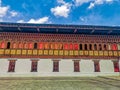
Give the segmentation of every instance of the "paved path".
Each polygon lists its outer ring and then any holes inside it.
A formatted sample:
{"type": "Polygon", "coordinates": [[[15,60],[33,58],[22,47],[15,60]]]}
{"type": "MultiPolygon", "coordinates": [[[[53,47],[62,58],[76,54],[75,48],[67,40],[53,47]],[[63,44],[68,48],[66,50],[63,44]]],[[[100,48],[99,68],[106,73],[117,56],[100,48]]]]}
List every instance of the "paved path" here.
{"type": "Polygon", "coordinates": [[[48,78],[44,77],[43,78],[37,77],[39,78],[0,78],[0,90],[120,90],[120,77],[74,77],[70,78],[66,77],[57,77],[51,78],[53,77],[46,77],[48,78]]]}

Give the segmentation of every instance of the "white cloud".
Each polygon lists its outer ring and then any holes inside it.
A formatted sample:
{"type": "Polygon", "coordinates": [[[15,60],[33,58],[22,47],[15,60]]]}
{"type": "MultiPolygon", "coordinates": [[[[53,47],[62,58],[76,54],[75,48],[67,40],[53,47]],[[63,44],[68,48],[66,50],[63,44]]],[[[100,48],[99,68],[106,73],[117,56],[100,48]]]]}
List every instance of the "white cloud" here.
{"type": "Polygon", "coordinates": [[[26,21],[22,20],[18,20],[17,23],[24,23],[26,21]]]}
{"type": "Polygon", "coordinates": [[[9,8],[9,6],[5,6],[7,7],[0,7],[0,17],[4,17],[6,15],[9,8]]]}
{"type": "Polygon", "coordinates": [[[106,0],[95,0],[94,3],[97,4],[104,4],[102,3],[106,0]]]}
{"type": "Polygon", "coordinates": [[[95,5],[94,3],[90,3],[89,7],[87,8],[89,9],[93,8],[95,5]]]}
{"type": "Polygon", "coordinates": [[[87,3],[91,1],[94,1],[92,0],[74,0],[74,1],[76,5],[77,6],[81,5],[85,3],[87,3]]]}
{"type": "Polygon", "coordinates": [[[65,4],[65,1],[63,0],[57,0],[57,2],[61,4],[65,4]]]}
{"type": "Polygon", "coordinates": [[[37,20],[33,19],[31,19],[26,23],[38,23],[42,24],[43,23],[47,23],[49,19],[48,17],[42,17],[44,18],[35,19],[37,20]]]}
{"type": "Polygon", "coordinates": [[[84,16],[86,15],[80,17],[79,20],[80,18],[80,23],[85,25],[90,24],[94,24],[95,25],[99,24],[103,24],[104,19],[103,18],[101,15],[94,13],[93,13],[89,15],[84,16]],[[93,19],[94,17],[94,21],[93,19]],[[96,24],[96,22],[97,22],[97,23],[96,24]]]}
{"type": "Polygon", "coordinates": [[[114,1],[112,0],[94,0],[94,2],[91,2],[88,8],[88,9],[92,9],[95,5],[101,5],[99,4],[110,3],[114,1]]]}
{"type": "Polygon", "coordinates": [[[6,6],[2,7],[2,0],[0,0],[0,16],[1,18],[5,16],[6,15],[9,8],[9,6],[6,6]]]}
{"type": "MultiPolygon", "coordinates": [[[[90,3],[89,7],[87,8],[90,9],[92,8],[96,5],[98,5],[106,3],[110,3],[114,1],[115,0],[74,0],[76,6],[79,6],[85,3],[90,3]]],[[[117,1],[118,0],[116,0],[116,1],[117,1]]]]}
{"type": "Polygon", "coordinates": [[[85,20],[85,18],[84,17],[80,17],[80,20],[84,22],[85,20]]]}
{"type": "Polygon", "coordinates": [[[113,2],[113,0],[106,0],[106,2],[113,2]]]}
{"type": "Polygon", "coordinates": [[[19,14],[15,11],[10,9],[10,6],[6,5],[8,6],[3,6],[2,4],[2,0],[0,0],[0,18],[3,22],[5,19],[8,20],[12,17],[16,17],[15,16],[19,14]]]}
{"type": "Polygon", "coordinates": [[[18,20],[17,23],[37,23],[41,24],[46,23],[50,23],[52,22],[48,22],[49,18],[50,17],[42,17],[44,18],[34,19],[33,18],[27,21],[22,20],[18,20]]]}
{"type": "Polygon", "coordinates": [[[14,11],[11,11],[10,13],[12,18],[13,17],[14,17],[18,15],[18,13],[14,11]]]}
{"type": "Polygon", "coordinates": [[[51,13],[55,14],[54,15],[54,16],[63,17],[67,18],[70,12],[72,4],[68,3],[67,3],[63,0],[57,0],[57,3],[61,5],[59,5],[53,8],[51,8],[51,13]]]}
{"type": "Polygon", "coordinates": [[[71,6],[70,8],[71,5],[67,3],[63,4],[63,5],[52,8],[51,7],[51,12],[56,16],[64,17],[67,18],[69,13],[70,13],[70,10],[71,6]]]}

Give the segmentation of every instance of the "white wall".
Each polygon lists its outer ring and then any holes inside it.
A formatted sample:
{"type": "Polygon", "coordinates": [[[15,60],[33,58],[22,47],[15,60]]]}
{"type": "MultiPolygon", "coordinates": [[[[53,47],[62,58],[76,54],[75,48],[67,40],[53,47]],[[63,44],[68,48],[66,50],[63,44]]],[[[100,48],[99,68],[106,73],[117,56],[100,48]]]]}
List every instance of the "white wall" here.
{"type": "Polygon", "coordinates": [[[51,59],[39,59],[38,64],[38,72],[44,73],[48,73],[53,71],[52,67],[53,69],[53,63],[51,59]]]}
{"type": "Polygon", "coordinates": [[[31,71],[31,60],[29,59],[17,59],[15,67],[15,72],[18,73],[26,73],[31,71]],[[24,62],[24,63],[23,64],[23,62],[24,62]]]}
{"type": "Polygon", "coordinates": [[[84,60],[81,60],[80,63],[80,72],[87,73],[95,72],[94,71],[94,62],[91,60],[86,60],[88,59],[84,60]]]}
{"type": "MultiPolygon", "coordinates": [[[[16,77],[16,76],[20,77],[24,76],[22,77],[29,77],[33,76],[33,77],[40,76],[44,77],[42,76],[101,76],[106,75],[104,76],[109,75],[117,75],[115,76],[119,75],[119,72],[114,72],[114,68],[113,63],[111,60],[100,60],[100,72],[94,72],[94,63],[92,59],[80,59],[79,64],[80,62],[80,72],[74,72],[74,62],[73,60],[75,59],[58,59],[60,60],[59,63],[59,72],[53,72],[53,59],[38,59],[38,72],[31,72],[31,59],[17,59],[16,62],[15,68],[15,72],[8,72],[9,62],[9,60],[7,59],[2,59],[1,57],[0,62],[0,77],[16,77]]],[[[120,66],[120,61],[119,64],[120,66]]]]}
{"type": "Polygon", "coordinates": [[[74,64],[72,63],[74,63],[72,59],[61,59],[59,62],[59,71],[62,73],[69,73],[67,74],[74,72],[74,64]]]}
{"type": "Polygon", "coordinates": [[[100,63],[100,72],[106,72],[104,73],[114,72],[114,66],[112,61],[110,60],[100,60],[99,65],[100,63]]]}
{"type": "Polygon", "coordinates": [[[8,59],[0,59],[0,75],[1,75],[8,72],[8,69],[9,63],[8,59]]]}

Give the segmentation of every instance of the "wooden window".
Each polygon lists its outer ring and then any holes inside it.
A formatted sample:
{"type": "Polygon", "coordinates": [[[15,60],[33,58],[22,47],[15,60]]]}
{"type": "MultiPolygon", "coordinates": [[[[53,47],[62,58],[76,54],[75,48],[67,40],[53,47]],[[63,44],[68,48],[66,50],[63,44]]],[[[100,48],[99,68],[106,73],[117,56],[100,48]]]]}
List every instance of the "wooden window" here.
{"type": "Polygon", "coordinates": [[[119,72],[120,71],[119,68],[119,61],[113,61],[114,68],[114,72],[119,72]]]}
{"type": "Polygon", "coordinates": [[[58,60],[54,60],[53,63],[53,72],[59,72],[59,61],[58,60]]]}
{"type": "Polygon", "coordinates": [[[33,44],[31,43],[30,42],[28,48],[31,49],[33,48],[33,44]]]}
{"type": "Polygon", "coordinates": [[[34,43],[34,49],[37,49],[37,43],[34,43]]]}
{"type": "Polygon", "coordinates": [[[80,50],[83,50],[82,44],[79,45],[80,50]]]}
{"type": "Polygon", "coordinates": [[[25,50],[26,49],[28,49],[28,44],[26,42],[24,45],[25,50]]]}
{"type": "Polygon", "coordinates": [[[74,50],[78,50],[79,49],[78,44],[74,44],[74,50]]]}
{"type": "Polygon", "coordinates": [[[39,43],[39,49],[43,49],[43,43],[39,43]]]}
{"type": "Polygon", "coordinates": [[[68,44],[64,44],[64,49],[67,50],[68,50],[68,44]]]}
{"type": "Polygon", "coordinates": [[[56,50],[59,49],[59,45],[60,44],[56,43],[55,42],[54,47],[56,50]]]}
{"type": "Polygon", "coordinates": [[[107,46],[108,45],[104,44],[104,50],[107,50],[107,46]]]}
{"type": "Polygon", "coordinates": [[[15,70],[15,64],[16,60],[11,60],[10,59],[9,64],[8,72],[14,72],[15,70]]]}
{"type": "Polygon", "coordinates": [[[79,65],[79,61],[74,61],[74,72],[80,72],[79,65]]]}
{"type": "Polygon", "coordinates": [[[97,46],[98,45],[94,44],[94,50],[97,50],[97,46]]]}
{"type": "Polygon", "coordinates": [[[99,50],[102,50],[102,46],[103,45],[99,44],[99,50]]]}
{"type": "Polygon", "coordinates": [[[99,61],[94,61],[94,72],[100,72],[100,68],[99,61]]]}
{"type": "Polygon", "coordinates": [[[13,43],[13,47],[14,49],[17,48],[17,44],[15,43],[13,43]]]}
{"type": "Polygon", "coordinates": [[[112,50],[118,50],[117,45],[118,44],[112,44],[111,46],[112,50]]]}
{"type": "Polygon", "coordinates": [[[59,45],[59,49],[62,50],[63,48],[63,44],[61,42],[59,45]]]}
{"type": "Polygon", "coordinates": [[[92,44],[89,44],[89,50],[92,50],[92,44]]]}
{"type": "Polygon", "coordinates": [[[50,49],[54,49],[54,43],[50,43],[50,49]]]}
{"type": "Polygon", "coordinates": [[[73,50],[73,44],[72,43],[68,46],[70,46],[70,50],[73,50]]]}
{"type": "Polygon", "coordinates": [[[47,43],[44,44],[45,49],[49,49],[49,44],[47,43]]]}
{"type": "Polygon", "coordinates": [[[1,44],[1,48],[5,48],[5,42],[2,42],[1,44]]]}
{"type": "Polygon", "coordinates": [[[8,42],[7,45],[7,49],[10,49],[10,42],[8,42]]]}
{"type": "Polygon", "coordinates": [[[31,65],[31,72],[37,72],[37,68],[38,60],[32,60],[31,65]]]}
{"type": "Polygon", "coordinates": [[[87,44],[85,44],[85,50],[87,50],[87,44]]]}
{"type": "Polygon", "coordinates": [[[21,43],[20,42],[18,46],[21,50],[23,48],[23,44],[21,43]]]}

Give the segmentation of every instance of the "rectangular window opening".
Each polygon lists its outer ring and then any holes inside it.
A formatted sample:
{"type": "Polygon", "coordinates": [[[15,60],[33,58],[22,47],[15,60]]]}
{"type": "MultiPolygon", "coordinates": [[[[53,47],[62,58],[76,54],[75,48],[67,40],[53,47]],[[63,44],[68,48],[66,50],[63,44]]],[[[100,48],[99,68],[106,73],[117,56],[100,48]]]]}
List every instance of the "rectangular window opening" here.
{"type": "Polygon", "coordinates": [[[100,68],[99,61],[94,61],[94,72],[100,72],[100,68]]]}
{"type": "Polygon", "coordinates": [[[117,61],[115,61],[113,62],[114,66],[114,72],[119,72],[120,71],[119,68],[119,62],[117,61]]]}
{"type": "Polygon", "coordinates": [[[34,43],[34,49],[37,49],[37,43],[34,43]]]}
{"type": "Polygon", "coordinates": [[[53,61],[53,72],[59,72],[59,61],[53,61]]]}
{"type": "Polygon", "coordinates": [[[80,72],[79,65],[79,61],[74,61],[74,72],[80,72]]]}
{"type": "Polygon", "coordinates": [[[15,72],[15,64],[16,60],[11,60],[10,59],[9,64],[8,72],[15,72]]]}
{"type": "Polygon", "coordinates": [[[37,72],[37,68],[38,60],[32,60],[31,65],[31,72],[37,72]]]}

